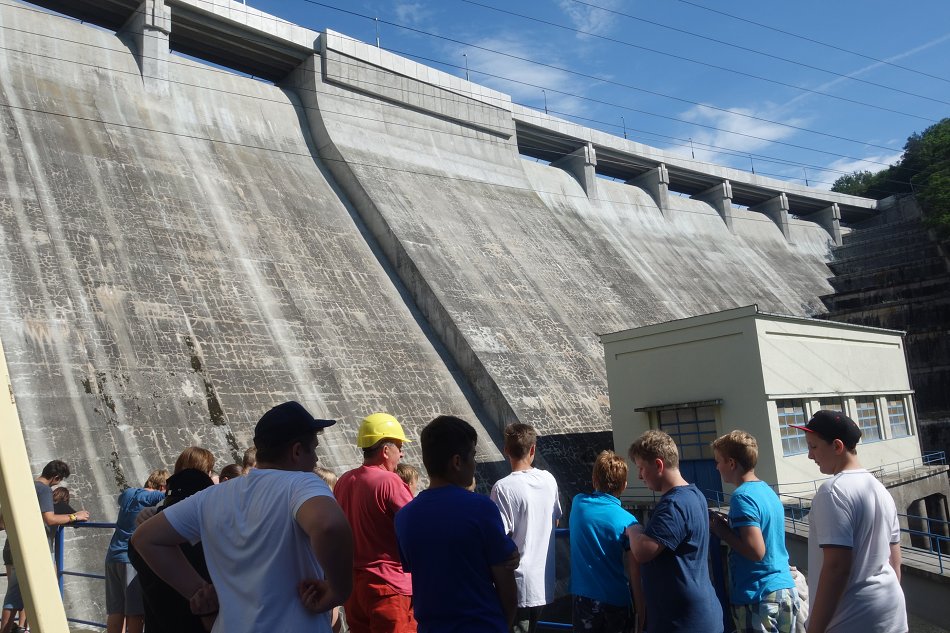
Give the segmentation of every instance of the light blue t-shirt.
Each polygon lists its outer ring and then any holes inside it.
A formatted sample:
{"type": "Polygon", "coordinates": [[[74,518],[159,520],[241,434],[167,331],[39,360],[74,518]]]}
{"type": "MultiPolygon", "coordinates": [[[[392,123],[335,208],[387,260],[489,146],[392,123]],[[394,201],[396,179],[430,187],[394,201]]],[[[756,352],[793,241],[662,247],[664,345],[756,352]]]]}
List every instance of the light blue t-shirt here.
{"type": "Polygon", "coordinates": [[[129,563],[128,553],[129,541],[135,528],[135,520],[140,511],[146,507],[154,506],[161,502],[165,496],[164,492],[139,488],[128,488],[121,493],[118,498],[119,512],[116,522],[116,528],[107,550],[105,563],[129,563]]]}
{"type": "Polygon", "coordinates": [[[784,509],[778,497],[764,481],[745,482],[737,488],[731,497],[729,513],[730,528],[738,535],[739,527],[754,526],[761,530],[766,550],[765,557],[757,562],[746,558],[734,551],[730,552],[729,559],[732,581],[731,604],[749,604],[761,602],[764,595],[782,589],[795,587],[789,568],[789,560],[785,542],[784,509]]]}
{"type": "Polygon", "coordinates": [[[624,568],[624,552],[630,548],[625,532],[627,527],[638,522],[634,516],[622,508],[618,498],[605,492],[595,492],[591,494],[582,493],[573,498],[570,516],[571,585],[572,594],[594,599],[616,606],[625,606],[631,603],[631,595],[624,568]]]}

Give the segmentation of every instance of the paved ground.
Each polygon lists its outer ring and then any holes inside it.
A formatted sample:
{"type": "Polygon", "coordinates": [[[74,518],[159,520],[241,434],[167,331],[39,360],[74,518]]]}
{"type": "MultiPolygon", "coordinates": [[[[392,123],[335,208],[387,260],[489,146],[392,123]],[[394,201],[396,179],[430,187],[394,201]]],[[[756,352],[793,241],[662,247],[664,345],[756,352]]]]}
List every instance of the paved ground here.
{"type": "Polygon", "coordinates": [[[910,615],[909,618],[909,625],[910,633],[950,633],[950,629],[937,626],[923,620],[916,616],[910,615]]]}

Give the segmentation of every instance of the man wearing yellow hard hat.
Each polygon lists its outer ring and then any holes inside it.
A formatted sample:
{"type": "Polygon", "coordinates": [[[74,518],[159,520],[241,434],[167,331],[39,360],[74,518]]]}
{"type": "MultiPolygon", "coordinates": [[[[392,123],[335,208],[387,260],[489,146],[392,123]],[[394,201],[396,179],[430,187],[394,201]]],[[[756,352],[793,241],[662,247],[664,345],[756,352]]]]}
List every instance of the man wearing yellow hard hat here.
{"type": "Polygon", "coordinates": [[[403,570],[400,560],[394,525],[394,514],[413,499],[408,487],[395,472],[402,454],[402,445],[409,441],[397,419],[388,413],[373,413],[362,420],[357,436],[357,445],[363,452],[363,465],[341,476],[334,489],[334,493],[352,528],[354,539],[354,568],[353,591],[345,606],[347,622],[352,633],[416,633],[416,623],[413,616],[411,576],[403,570]]]}

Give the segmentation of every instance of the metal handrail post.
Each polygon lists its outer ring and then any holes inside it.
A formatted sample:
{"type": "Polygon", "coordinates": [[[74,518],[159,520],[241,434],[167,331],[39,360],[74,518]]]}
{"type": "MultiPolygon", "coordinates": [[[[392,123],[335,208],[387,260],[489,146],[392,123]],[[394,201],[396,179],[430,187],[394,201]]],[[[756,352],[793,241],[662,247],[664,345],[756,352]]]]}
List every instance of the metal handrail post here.
{"type": "Polygon", "coordinates": [[[56,572],[58,587],[62,598],[64,595],[64,581],[63,577],[64,561],[64,546],[65,542],[64,535],[64,530],[62,526],[58,526],[55,535],[55,545],[54,550],[55,554],[56,572]]]}

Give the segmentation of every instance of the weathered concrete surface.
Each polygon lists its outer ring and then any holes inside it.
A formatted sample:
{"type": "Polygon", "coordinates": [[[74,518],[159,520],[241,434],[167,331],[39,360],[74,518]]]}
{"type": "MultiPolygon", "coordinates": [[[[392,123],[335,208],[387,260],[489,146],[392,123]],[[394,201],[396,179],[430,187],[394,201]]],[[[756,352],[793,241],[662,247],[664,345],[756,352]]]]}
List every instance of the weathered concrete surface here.
{"type": "MultiPolygon", "coordinates": [[[[731,207],[731,231],[716,207],[669,192],[667,215],[642,188],[599,178],[586,192],[573,174],[520,157],[511,98],[328,32],[319,37],[322,48],[276,87],[171,56],[158,79],[137,63],[133,40],[15,5],[0,4],[0,40],[0,324],[34,469],[55,456],[68,460],[77,474],[69,485],[96,518],[113,518],[114,496],[124,484],[142,482],[151,467],[168,464],[184,446],[201,442],[226,462],[248,446],[254,421],[268,406],[293,396],[319,414],[343,418],[323,439],[322,461],[341,471],[359,461],[353,442],[357,420],[370,410],[389,409],[406,422],[411,436],[436,413],[455,413],[476,421],[482,434],[479,459],[498,465],[497,428],[513,419],[535,424],[544,436],[542,454],[569,494],[589,485],[589,462],[609,441],[609,405],[602,351],[596,334],[753,303],[768,311],[811,316],[823,310],[819,296],[828,293],[828,232],[817,224],[788,217],[787,236],[764,214],[731,207]]],[[[408,460],[419,463],[418,445],[409,445],[408,460]]],[[[590,134],[600,148],[610,145],[604,134],[590,134]]],[[[498,469],[480,473],[487,485],[498,469]]],[[[174,41],[177,1],[171,4],[174,41]]]]}
{"type": "MultiPolygon", "coordinates": [[[[609,429],[605,372],[597,333],[758,302],[764,310],[795,314],[814,314],[823,309],[817,296],[826,292],[828,233],[816,224],[789,219],[789,242],[768,216],[736,208],[733,236],[716,210],[702,202],[670,195],[671,217],[665,217],[643,189],[600,179],[592,201],[571,173],[521,159],[503,127],[491,133],[456,122],[463,118],[448,111],[454,106],[466,108],[449,94],[441,95],[440,111],[408,108],[392,96],[400,89],[413,90],[408,79],[391,73],[386,94],[371,91],[316,58],[289,81],[304,98],[320,152],[354,202],[429,319],[458,360],[492,415],[501,423],[516,418],[550,432],[571,433],[609,429]]],[[[359,43],[351,43],[343,69],[362,64],[359,43]]],[[[326,38],[331,54],[335,40],[326,38]]]]}
{"type": "MultiPolygon", "coordinates": [[[[237,458],[251,442],[254,421],[270,406],[291,397],[303,401],[315,414],[342,419],[321,441],[320,462],[341,472],[359,461],[354,437],[359,418],[374,410],[389,410],[401,417],[412,437],[434,414],[449,413],[476,418],[459,382],[383,265],[311,150],[306,120],[293,93],[173,57],[168,98],[158,99],[145,90],[134,56],[113,34],[3,4],[0,11],[0,141],[0,327],[34,472],[52,457],[66,459],[76,474],[67,482],[79,504],[101,520],[115,519],[115,496],[125,484],[141,485],[151,468],[170,465],[183,447],[198,443],[214,451],[222,465],[237,458]]],[[[105,542],[99,537],[85,563],[90,571],[100,566],[105,542]]],[[[479,458],[492,463],[501,456],[486,434],[479,458]]],[[[406,460],[421,464],[416,444],[410,444],[406,460]]]]}

